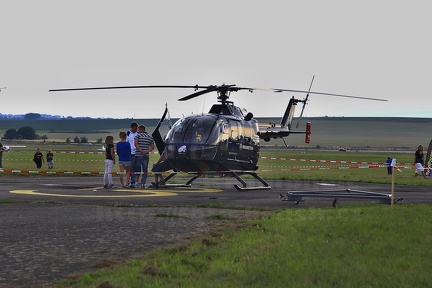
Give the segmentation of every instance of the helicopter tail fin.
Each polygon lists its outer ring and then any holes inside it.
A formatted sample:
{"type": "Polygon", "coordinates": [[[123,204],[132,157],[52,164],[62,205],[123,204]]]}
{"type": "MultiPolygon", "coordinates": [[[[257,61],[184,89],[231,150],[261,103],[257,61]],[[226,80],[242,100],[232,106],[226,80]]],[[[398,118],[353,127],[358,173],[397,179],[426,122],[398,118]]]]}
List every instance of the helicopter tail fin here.
{"type": "Polygon", "coordinates": [[[152,136],[155,142],[155,143],[160,155],[164,150],[166,145],[162,136],[159,129],[161,125],[164,121],[168,113],[168,110],[167,105],[165,109],[165,110],[157,126],[154,131],[153,130],[152,136]]]}
{"type": "Polygon", "coordinates": [[[280,124],[281,126],[281,128],[288,128],[290,131],[291,129],[292,123],[295,109],[297,105],[298,101],[298,99],[296,99],[293,97],[292,97],[289,102],[286,110],[280,124]]]}
{"type": "Polygon", "coordinates": [[[281,138],[289,136],[291,134],[305,134],[305,143],[310,143],[311,127],[311,123],[307,121],[306,130],[304,131],[291,131],[291,129],[295,108],[298,102],[304,102],[301,100],[299,100],[292,97],[289,102],[286,110],[280,124],[282,126],[277,128],[275,123],[269,123],[272,125],[269,127],[264,127],[263,125],[258,134],[260,138],[267,142],[271,140],[271,138],[281,138]]]}

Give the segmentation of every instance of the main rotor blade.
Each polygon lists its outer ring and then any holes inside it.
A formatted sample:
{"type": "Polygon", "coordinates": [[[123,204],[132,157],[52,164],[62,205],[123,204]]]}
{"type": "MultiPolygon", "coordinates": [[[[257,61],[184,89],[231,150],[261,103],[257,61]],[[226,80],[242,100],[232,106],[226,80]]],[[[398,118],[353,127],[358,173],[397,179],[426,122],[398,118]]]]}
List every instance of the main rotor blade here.
{"type": "MultiPolygon", "coordinates": [[[[179,99],[179,101],[185,101],[199,96],[208,93],[218,91],[223,92],[221,91],[228,92],[236,92],[240,90],[248,90],[252,92],[252,91],[257,90],[269,91],[271,92],[273,90],[268,90],[257,88],[241,87],[237,87],[234,85],[223,85],[219,86],[209,86],[205,87],[205,90],[199,91],[179,99]]],[[[197,87],[197,89],[201,88],[203,87],[197,87]]]]}
{"type": "Polygon", "coordinates": [[[351,95],[336,94],[330,93],[316,92],[310,91],[310,92],[302,90],[281,89],[273,89],[274,92],[287,92],[306,93],[313,94],[330,96],[341,97],[352,98],[368,100],[381,101],[389,101],[385,99],[374,98],[366,97],[353,96],[351,95]]]}
{"type": "Polygon", "coordinates": [[[96,87],[72,88],[51,89],[49,92],[79,91],[94,90],[103,90],[126,89],[131,89],[154,88],[183,88],[196,89],[194,90],[200,89],[204,89],[206,90],[199,91],[179,99],[179,101],[185,101],[207,93],[217,91],[227,91],[250,90],[248,91],[260,90],[272,92],[274,90],[267,89],[255,88],[237,87],[234,85],[223,85],[219,86],[213,85],[208,86],[190,85],[138,85],[136,86],[118,86],[96,87]]]}
{"type": "Polygon", "coordinates": [[[142,86],[120,86],[100,87],[96,87],[76,88],[56,89],[52,89],[48,91],[51,92],[73,91],[96,90],[101,90],[120,89],[131,89],[152,88],[185,88],[200,89],[204,89],[209,87],[207,86],[201,86],[195,85],[191,86],[177,85],[146,85],[142,86]]]}
{"type": "Polygon", "coordinates": [[[199,91],[184,97],[180,98],[179,101],[185,101],[199,96],[210,92],[217,91],[217,87],[215,85],[214,87],[210,86],[205,88],[208,88],[205,90],[199,91]]]}

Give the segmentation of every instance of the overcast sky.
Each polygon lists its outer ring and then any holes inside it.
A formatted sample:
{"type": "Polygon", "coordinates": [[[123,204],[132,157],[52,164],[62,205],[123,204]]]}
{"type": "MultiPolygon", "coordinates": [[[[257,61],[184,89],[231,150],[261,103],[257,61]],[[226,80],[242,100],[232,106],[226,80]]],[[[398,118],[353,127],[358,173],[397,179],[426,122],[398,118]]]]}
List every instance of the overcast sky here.
{"type": "MultiPolygon", "coordinates": [[[[48,92],[49,89],[109,86],[142,85],[207,85],[234,84],[245,87],[276,88],[307,90],[314,74],[315,80],[311,90],[316,91],[388,99],[388,103],[312,95],[305,111],[304,116],[375,116],[432,117],[431,99],[432,55],[430,1],[271,1],[236,0],[204,1],[193,0],[173,1],[1,1],[0,26],[0,87],[8,87],[0,92],[0,114],[46,113],[56,115],[125,118],[159,118],[167,102],[172,117],[207,112],[216,99],[216,95],[208,94],[186,102],[176,100],[194,91],[180,89],[95,91],[87,92],[48,92]]],[[[258,91],[251,93],[245,92],[232,93],[230,99],[256,116],[282,116],[291,95],[304,96],[291,93],[273,93],[258,91]]]]}

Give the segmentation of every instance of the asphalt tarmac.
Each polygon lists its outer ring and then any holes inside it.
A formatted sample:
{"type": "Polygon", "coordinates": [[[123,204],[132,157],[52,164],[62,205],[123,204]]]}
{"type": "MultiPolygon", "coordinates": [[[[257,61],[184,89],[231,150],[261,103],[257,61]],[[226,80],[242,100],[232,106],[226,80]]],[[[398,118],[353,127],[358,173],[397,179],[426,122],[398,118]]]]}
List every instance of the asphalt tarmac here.
{"type": "MultiPolygon", "coordinates": [[[[287,191],[346,191],[363,191],[379,193],[385,197],[391,193],[391,185],[358,183],[306,181],[268,181],[272,189],[268,190],[237,191],[233,185],[238,183],[236,179],[214,177],[197,179],[191,187],[170,187],[155,189],[102,189],[102,177],[94,176],[68,177],[52,177],[44,175],[26,176],[8,176],[3,175],[0,180],[0,287],[44,287],[48,283],[57,282],[122,260],[140,256],[149,249],[161,246],[182,242],[194,236],[207,233],[221,223],[207,216],[218,214],[236,218],[251,218],[259,216],[260,210],[217,209],[218,205],[226,207],[244,206],[268,210],[297,209],[316,207],[332,207],[335,197],[304,197],[302,201],[287,201],[287,191]],[[182,217],[160,217],[156,215],[176,215],[182,217]]],[[[398,203],[410,204],[423,203],[432,204],[432,192],[430,187],[395,186],[395,199],[403,199],[398,203]]],[[[378,199],[348,199],[341,197],[337,201],[338,205],[377,203],[378,199]]],[[[247,180],[248,185],[253,186],[261,184],[255,180],[247,180]]]]}
{"type": "MultiPolygon", "coordinates": [[[[178,206],[208,204],[218,204],[226,206],[244,206],[271,209],[276,209],[296,207],[324,207],[332,204],[333,197],[325,198],[305,197],[303,202],[296,204],[290,201],[279,201],[280,195],[285,195],[290,191],[315,191],[344,190],[348,189],[373,192],[385,194],[392,194],[391,184],[379,184],[336,182],[304,181],[268,181],[272,189],[268,190],[255,190],[237,191],[233,185],[239,184],[237,180],[229,177],[225,178],[218,177],[200,178],[194,181],[192,187],[167,187],[156,189],[103,189],[102,178],[95,176],[67,177],[33,176],[29,177],[11,176],[1,176],[0,181],[0,201],[6,200],[36,202],[34,201],[58,202],[76,204],[125,203],[136,205],[178,206]]],[[[394,199],[403,198],[405,203],[432,203],[432,192],[430,187],[411,186],[400,186],[396,185],[394,191],[394,199]]],[[[258,186],[262,184],[253,179],[247,180],[248,186],[258,186]]],[[[340,199],[338,204],[343,205],[344,201],[351,202],[355,199],[340,199]]],[[[353,202],[367,203],[368,199],[361,200],[357,199],[353,202]]],[[[432,181],[432,179],[427,179],[423,181],[432,181]]]]}

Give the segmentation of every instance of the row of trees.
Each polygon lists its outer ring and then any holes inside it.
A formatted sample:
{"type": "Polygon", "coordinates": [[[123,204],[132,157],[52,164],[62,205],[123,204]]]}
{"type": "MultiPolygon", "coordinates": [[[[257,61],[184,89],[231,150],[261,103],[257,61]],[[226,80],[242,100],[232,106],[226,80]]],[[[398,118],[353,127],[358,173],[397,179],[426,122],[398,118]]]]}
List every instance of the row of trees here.
{"type": "MultiPolygon", "coordinates": [[[[89,142],[86,136],[82,137],[75,136],[73,139],[69,138],[70,137],[66,138],[66,143],[89,143],[89,142]]],[[[101,144],[102,142],[102,138],[98,138],[96,142],[96,144],[101,144]]]]}
{"type": "MultiPolygon", "coordinates": [[[[48,139],[47,135],[45,135],[39,136],[36,132],[34,128],[30,126],[25,126],[18,129],[16,129],[12,128],[7,130],[3,136],[4,139],[24,139],[28,140],[43,139],[44,141],[48,139]]],[[[74,136],[76,137],[72,139],[67,137],[66,142],[69,143],[89,143],[89,142],[86,136],[82,137],[74,136]]],[[[102,143],[102,138],[98,138],[96,143],[102,143]]]]}
{"type": "MultiPolygon", "coordinates": [[[[73,138],[73,143],[87,143],[89,142],[87,138],[88,137],[84,137],[86,136],[80,138],[77,136],[75,136],[74,140],[73,138]]],[[[66,143],[70,143],[72,142],[71,138],[67,137],[69,138],[66,138],[66,143]]]]}
{"type": "Polygon", "coordinates": [[[45,140],[49,138],[45,135],[41,137],[37,134],[34,128],[30,126],[25,126],[18,129],[11,128],[11,129],[6,130],[5,134],[3,136],[4,139],[25,139],[30,140],[39,139],[43,139],[45,140]]]}

